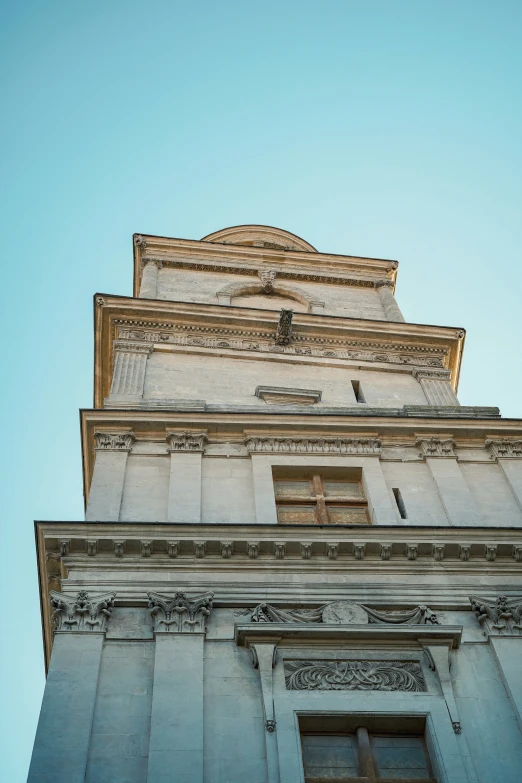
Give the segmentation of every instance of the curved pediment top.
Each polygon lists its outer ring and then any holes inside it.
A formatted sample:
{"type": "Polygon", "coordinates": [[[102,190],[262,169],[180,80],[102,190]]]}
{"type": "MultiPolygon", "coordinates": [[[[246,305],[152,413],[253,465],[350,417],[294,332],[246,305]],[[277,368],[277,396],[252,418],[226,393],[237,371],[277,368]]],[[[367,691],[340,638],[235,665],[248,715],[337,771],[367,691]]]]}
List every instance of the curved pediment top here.
{"type": "Polygon", "coordinates": [[[274,227],[259,225],[241,225],[226,228],[212,233],[204,237],[200,241],[256,247],[262,247],[279,250],[287,250],[311,252],[318,252],[315,248],[303,239],[287,231],[274,227]]]}

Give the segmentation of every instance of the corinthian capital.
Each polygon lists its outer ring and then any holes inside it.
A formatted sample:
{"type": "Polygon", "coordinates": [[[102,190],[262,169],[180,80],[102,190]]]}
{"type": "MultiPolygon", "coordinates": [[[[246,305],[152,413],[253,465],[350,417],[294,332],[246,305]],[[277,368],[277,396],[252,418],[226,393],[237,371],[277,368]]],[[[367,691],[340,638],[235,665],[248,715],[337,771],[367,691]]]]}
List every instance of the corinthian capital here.
{"type": "Polygon", "coordinates": [[[193,432],[186,431],[181,433],[171,432],[167,432],[167,441],[169,445],[168,452],[175,452],[182,451],[201,452],[204,450],[204,444],[207,439],[207,431],[193,432]]]}
{"type": "Polygon", "coordinates": [[[456,444],[452,438],[441,439],[440,437],[433,437],[429,438],[421,438],[417,439],[416,444],[421,450],[421,456],[430,458],[435,457],[456,457],[454,450],[456,444]]]}
{"type": "Polygon", "coordinates": [[[130,451],[135,438],[135,434],[131,432],[119,433],[113,433],[97,431],[94,434],[96,445],[94,450],[123,451],[130,451]]]}
{"type": "Polygon", "coordinates": [[[149,592],[149,609],[154,621],[154,632],[187,633],[206,633],[206,622],[212,610],[213,592],[208,592],[198,596],[188,596],[182,592],[178,592],[172,597],[149,592]]]}
{"type": "Polygon", "coordinates": [[[490,451],[491,459],[500,458],[522,458],[522,440],[500,439],[497,440],[489,439],[485,441],[485,446],[490,451]]]}
{"type": "Polygon", "coordinates": [[[91,597],[84,591],[80,591],[75,598],[52,590],[50,594],[51,606],[53,610],[51,618],[55,631],[86,632],[104,632],[114,604],[114,600],[117,595],[113,592],[91,597]]]}

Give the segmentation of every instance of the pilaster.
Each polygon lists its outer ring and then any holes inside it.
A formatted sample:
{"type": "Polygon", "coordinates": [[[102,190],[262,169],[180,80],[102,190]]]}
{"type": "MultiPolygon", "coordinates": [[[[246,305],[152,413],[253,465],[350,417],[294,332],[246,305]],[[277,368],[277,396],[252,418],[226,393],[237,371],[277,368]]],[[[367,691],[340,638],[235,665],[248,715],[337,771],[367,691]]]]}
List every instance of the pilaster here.
{"type": "Polygon", "coordinates": [[[387,320],[394,322],[404,322],[405,320],[392,292],[393,284],[391,280],[386,279],[377,282],[376,287],[378,291],[384,311],[387,320]]]}
{"type": "Polygon", "coordinates": [[[114,368],[110,395],[111,399],[117,399],[123,397],[127,399],[133,398],[139,401],[143,396],[147,357],[153,352],[153,347],[150,343],[130,342],[126,340],[115,340],[114,345],[114,368]]]}
{"type": "Polygon", "coordinates": [[[168,505],[167,522],[197,523],[201,522],[201,491],[202,457],[207,436],[206,432],[167,432],[168,451],[170,455],[170,471],[168,505]]]}
{"type": "Polygon", "coordinates": [[[484,443],[490,453],[491,459],[496,459],[508,482],[512,492],[520,508],[522,509],[522,440],[501,439],[495,440],[489,439],[484,443]]]}
{"type": "Polygon", "coordinates": [[[51,591],[51,603],[56,631],[27,783],[84,783],[105,630],[114,603],[115,593],[90,598],[86,592],[81,592],[75,597],[51,591]]]}
{"type": "Polygon", "coordinates": [[[430,437],[432,438],[419,438],[416,442],[421,454],[425,459],[436,485],[450,525],[459,526],[480,526],[483,521],[467,483],[460,469],[454,449],[455,443],[452,438],[430,437]]]}
{"type": "Polygon", "coordinates": [[[208,593],[198,596],[191,596],[178,592],[172,597],[149,592],[149,607],[154,621],[155,637],[155,660],[147,783],[203,783],[203,681],[204,643],[207,619],[211,613],[213,593],[208,593]]]}
{"type": "Polygon", "coordinates": [[[86,513],[86,521],[101,521],[105,522],[118,521],[121,507],[127,458],[135,438],[133,432],[103,432],[99,431],[95,433],[96,444],[95,449],[96,455],[92,480],[86,513]]]}
{"type": "Polygon", "coordinates": [[[419,382],[425,394],[428,404],[436,406],[458,406],[459,402],[451,385],[450,380],[450,370],[425,368],[413,370],[413,375],[419,382]]]}
{"type": "Polygon", "coordinates": [[[157,299],[157,295],[158,273],[162,266],[162,261],[155,259],[143,259],[143,270],[139,298],[157,299]]]}

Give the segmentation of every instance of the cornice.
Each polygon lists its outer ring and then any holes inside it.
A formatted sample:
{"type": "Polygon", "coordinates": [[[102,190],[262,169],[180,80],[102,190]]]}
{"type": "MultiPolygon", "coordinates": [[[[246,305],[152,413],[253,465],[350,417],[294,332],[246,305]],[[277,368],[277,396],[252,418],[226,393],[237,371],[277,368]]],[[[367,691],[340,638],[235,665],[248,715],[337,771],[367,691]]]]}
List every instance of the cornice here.
{"type": "Polygon", "coordinates": [[[318,269],[323,273],[341,276],[353,275],[357,277],[389,277],[395,285],[398,261],[390,260],[331,254],[300,250],[285,250],[280,248],[254,247],[240,245],[216,243],[206,240],[192,240],[162,237],[141,234],[134,236],[133,248],[134,252],[134,296],[138,296],[141,279],[141,264],[143,257],[156,258],[168,264],[177,262],[201,264],[213,264],[217,267],[243,265],[246,269],[253,264],[257,269],[263,266],[280,265],[285,268],[291,268],[295,274],[311,272],[315,274],[318,269]]]}
{"type": "Polygon", "coordinates": [[[253,356],[276,357],[296,361],[364,362],[369,367],[393,366],[411,368],[419,367],[450,370],[452,386],[457,389],[465,332],[457,328],[336,317],[314,314],[296,313],[293,317],[292,340],[289,345],[277,345],[275,338],[279,314],[274,311],[200,304],[97,295],[95,299],[95,407],[101,407],[110,390],[115,339],[153,344],[157,348],[198,352],[202,351],[221,355],[228,350],[232,355],[242,352],[253,356]]]}

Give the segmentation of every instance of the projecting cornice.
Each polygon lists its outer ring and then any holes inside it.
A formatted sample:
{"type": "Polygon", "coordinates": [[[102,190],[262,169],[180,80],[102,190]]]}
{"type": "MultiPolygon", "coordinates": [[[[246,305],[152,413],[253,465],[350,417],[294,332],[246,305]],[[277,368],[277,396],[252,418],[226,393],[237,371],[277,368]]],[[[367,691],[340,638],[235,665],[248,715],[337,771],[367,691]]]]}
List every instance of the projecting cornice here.
{"type": "Polygon", "coordinates": [[[281,346],[276,339],[279,315],[276,311],[234,307],[96,295],[95,300],[95,407],[101,407],[110,390],[115,348],[144,353],[154,350],[196,353],[226,356],[344,367],[355,366],[412,372],[417,369],[449,371],[453,389],[457,388],[465,334],[463,330],[456,328],[298,313],[293,314],[291,341],[281,346]]]}
{"type": "Polygon", "coordinates": [[[145,259],[159,261],[167,266],[175,266],[187,268],[257,275],[260,268],[277,268],[281,275],[290,279],[310,279],[341,284],[357,285],[357,280],[367,281],[370,286],[373,280],[388,278],[395,285],[398,262],[392,260],[319,253],[308,243],[292,234],[268,227],[239,226],[209,235],[200,241],[138,234],[134,235],[134,297],[139,295],[143,263],[145,259]],[[248,229],[258,229],[259,239],[256,244],[254,235],[248,237],[248,229]],[[279,238],[275,235],[269,236],[274,231],[279,232],[279,238]],[[252,241],[251,245],[241,244],[252,241]]]}

